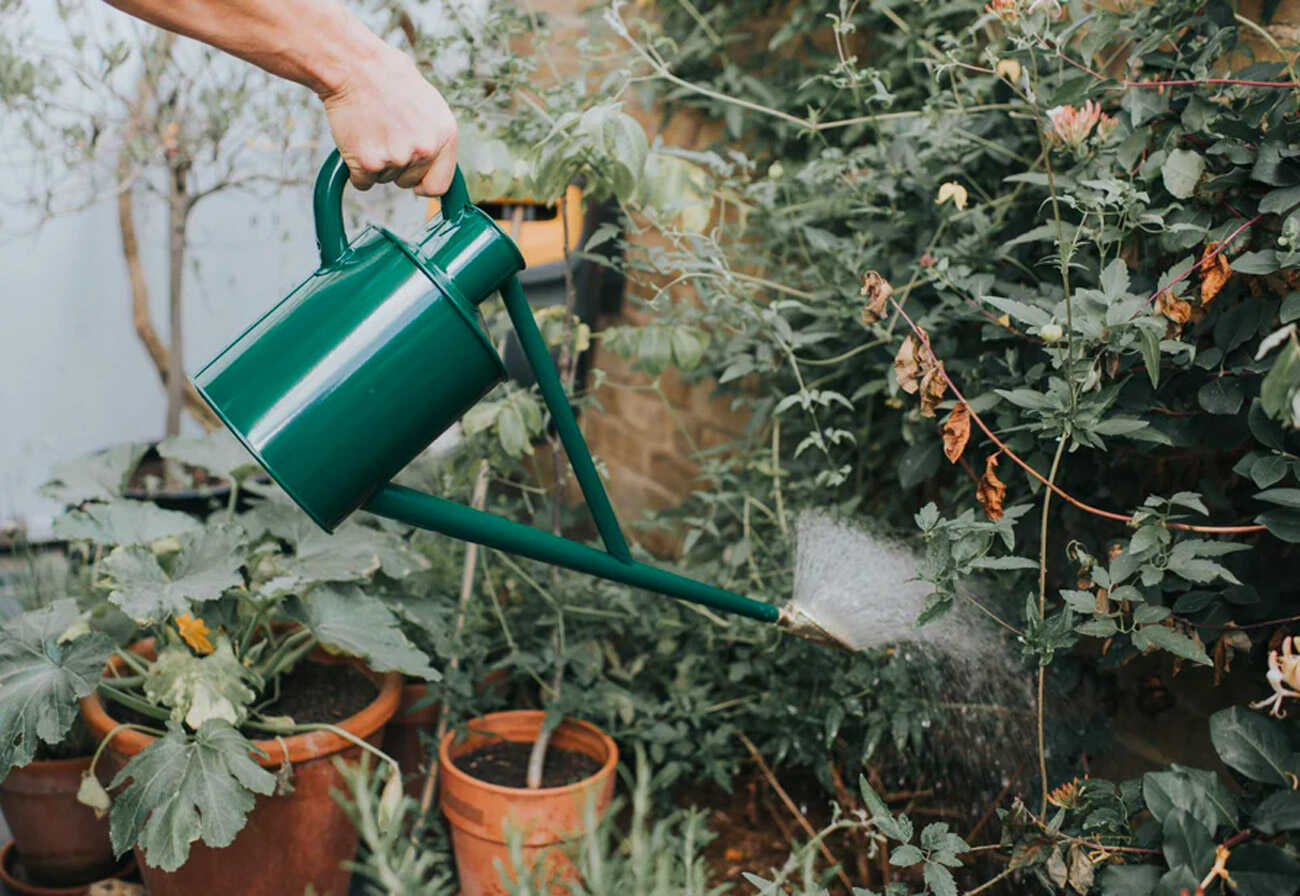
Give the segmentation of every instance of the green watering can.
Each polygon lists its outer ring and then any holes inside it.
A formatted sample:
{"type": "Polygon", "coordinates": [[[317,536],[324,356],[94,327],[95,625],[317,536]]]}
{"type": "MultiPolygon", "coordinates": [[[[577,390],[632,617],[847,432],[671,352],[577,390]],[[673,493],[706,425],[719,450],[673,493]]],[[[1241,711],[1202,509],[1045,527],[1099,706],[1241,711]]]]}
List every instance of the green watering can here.
{"type": "Polygon", "coordinates": [[[802,629],[796,613],[633,560],[549,353],[515,274],[526,266],[517,246],[484,212],[470,203],[459,168],[442,202],[442,210],[411,243],[382,228],[368,226],[349,243],[342,219],[342,194],[350,172],[335,150],[320,170],[314,189],[314,217],[321,262],[318,270],[272,308],[192,378],[198,392],[288,495],[327,532],[359,508],[420,528],[748,617],[802,629]],[[499,290],[606,548],[602,551],[499,516],[394,484],[389,480],[507,376],[502,361],[480,324],[477,305],[499,290]]]}

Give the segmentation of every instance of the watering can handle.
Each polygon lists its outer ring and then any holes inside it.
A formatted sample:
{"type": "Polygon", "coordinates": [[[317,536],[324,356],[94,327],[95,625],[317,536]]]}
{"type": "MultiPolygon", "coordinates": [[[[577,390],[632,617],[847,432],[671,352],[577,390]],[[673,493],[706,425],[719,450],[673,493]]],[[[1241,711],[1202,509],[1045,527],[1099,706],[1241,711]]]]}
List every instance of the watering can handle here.
{"type": "MultiPolygon", "coordinates": [[[[331,266],[346,254],[349,243],[342,215],[342,197],[344,188],[349,181],[350,171],[336,148],[328,156],[315,181],[313,204],[316,234],[322,267],[331,266]]],[[[450,186],[441,199],[443,216],[451,216],[470,204],[462,172],[457,164],[450,186]]]]}

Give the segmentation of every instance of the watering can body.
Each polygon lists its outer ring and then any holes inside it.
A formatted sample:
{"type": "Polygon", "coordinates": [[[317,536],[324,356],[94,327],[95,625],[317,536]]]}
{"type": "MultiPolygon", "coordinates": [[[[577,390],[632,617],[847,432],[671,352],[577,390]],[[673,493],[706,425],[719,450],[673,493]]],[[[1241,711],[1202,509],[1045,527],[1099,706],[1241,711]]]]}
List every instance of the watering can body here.
{"type": "Polygon", "coordinates": [[[780,613],[776,607],[633,560],[544,342],[515,275],[525,264],[516,246],[486,214],[469,203],[459,169],[437,215],[413,242],[370,226],[349,243],[343,227],[340,199],[349,173],[335,151],[318,176],[315,193],[316,230],[322,266],[244,332],[192,378],[198,392],[267,471],[318,525],[329,531],[359,508],[466,540],[765,621],[776,622],[780,613]],[[604,551],[447,500],[389,483],[395,475],[505,377],[505,367],[479,321],[477,305],[499,290],[603,541],[604,551]]]}

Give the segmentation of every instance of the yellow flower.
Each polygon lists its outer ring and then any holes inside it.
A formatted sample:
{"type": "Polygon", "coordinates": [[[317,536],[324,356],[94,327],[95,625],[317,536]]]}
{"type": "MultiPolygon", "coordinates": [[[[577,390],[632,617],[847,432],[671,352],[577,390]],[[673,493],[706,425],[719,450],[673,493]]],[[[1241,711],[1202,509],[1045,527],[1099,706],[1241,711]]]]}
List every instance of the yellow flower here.
{"type": "Polygon", "coordinates": [[[936,204],[941,204],[950,199],[958,210],[965,208],[968,200],[968,192],[962,185],[956,182],[951,181],[942,184],[938,191],[936,204]]]}
{"type": "Polygon", "coordinates": [[[1019,81],[1022,73],[1022,68],[1020,63],[1014,59],[1002,59],[997,62],[995,70],[998,77],[1014,83],[1019,81]]]}
{"type": "Polygon", "coordinates": [[[211,631],[201,618],[193,617],[189,612],[175,617],[174,621],[181,637],[190,647],[200,654],[208,654],[213,652],[214,647],[208,637],[211,631]]]}

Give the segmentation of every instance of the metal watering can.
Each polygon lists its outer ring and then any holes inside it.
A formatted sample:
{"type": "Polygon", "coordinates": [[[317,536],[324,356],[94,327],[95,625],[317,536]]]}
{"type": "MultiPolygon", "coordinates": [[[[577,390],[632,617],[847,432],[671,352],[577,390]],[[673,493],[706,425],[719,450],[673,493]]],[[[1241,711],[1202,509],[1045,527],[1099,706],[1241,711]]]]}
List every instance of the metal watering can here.
{"type": "Polygon", "coordinates": [[[342,218],[342,195],[349,171],[335,150],[321,169],[314,188],[314,218],[321,263],[319,269],[245,331],[192,378],[198,392],[280,486],[321,527],[329,532],[358,508],[420,528],[758,620],[779,623],[805,636],[822,634],[791,606],[784,609],[633,560],[549,353],[515,274],[526,266],[516,244],[481,210],[470,203],[459,167],[436,215],[415,241],[406,241],[386,229],[369,226],[349,242],[342,218]],[[480,324],[477,305],[499,290],[605,546],[604,551],[446,499],[390,483],[391,479],[507,375],[503,363],[480,324]]]}

